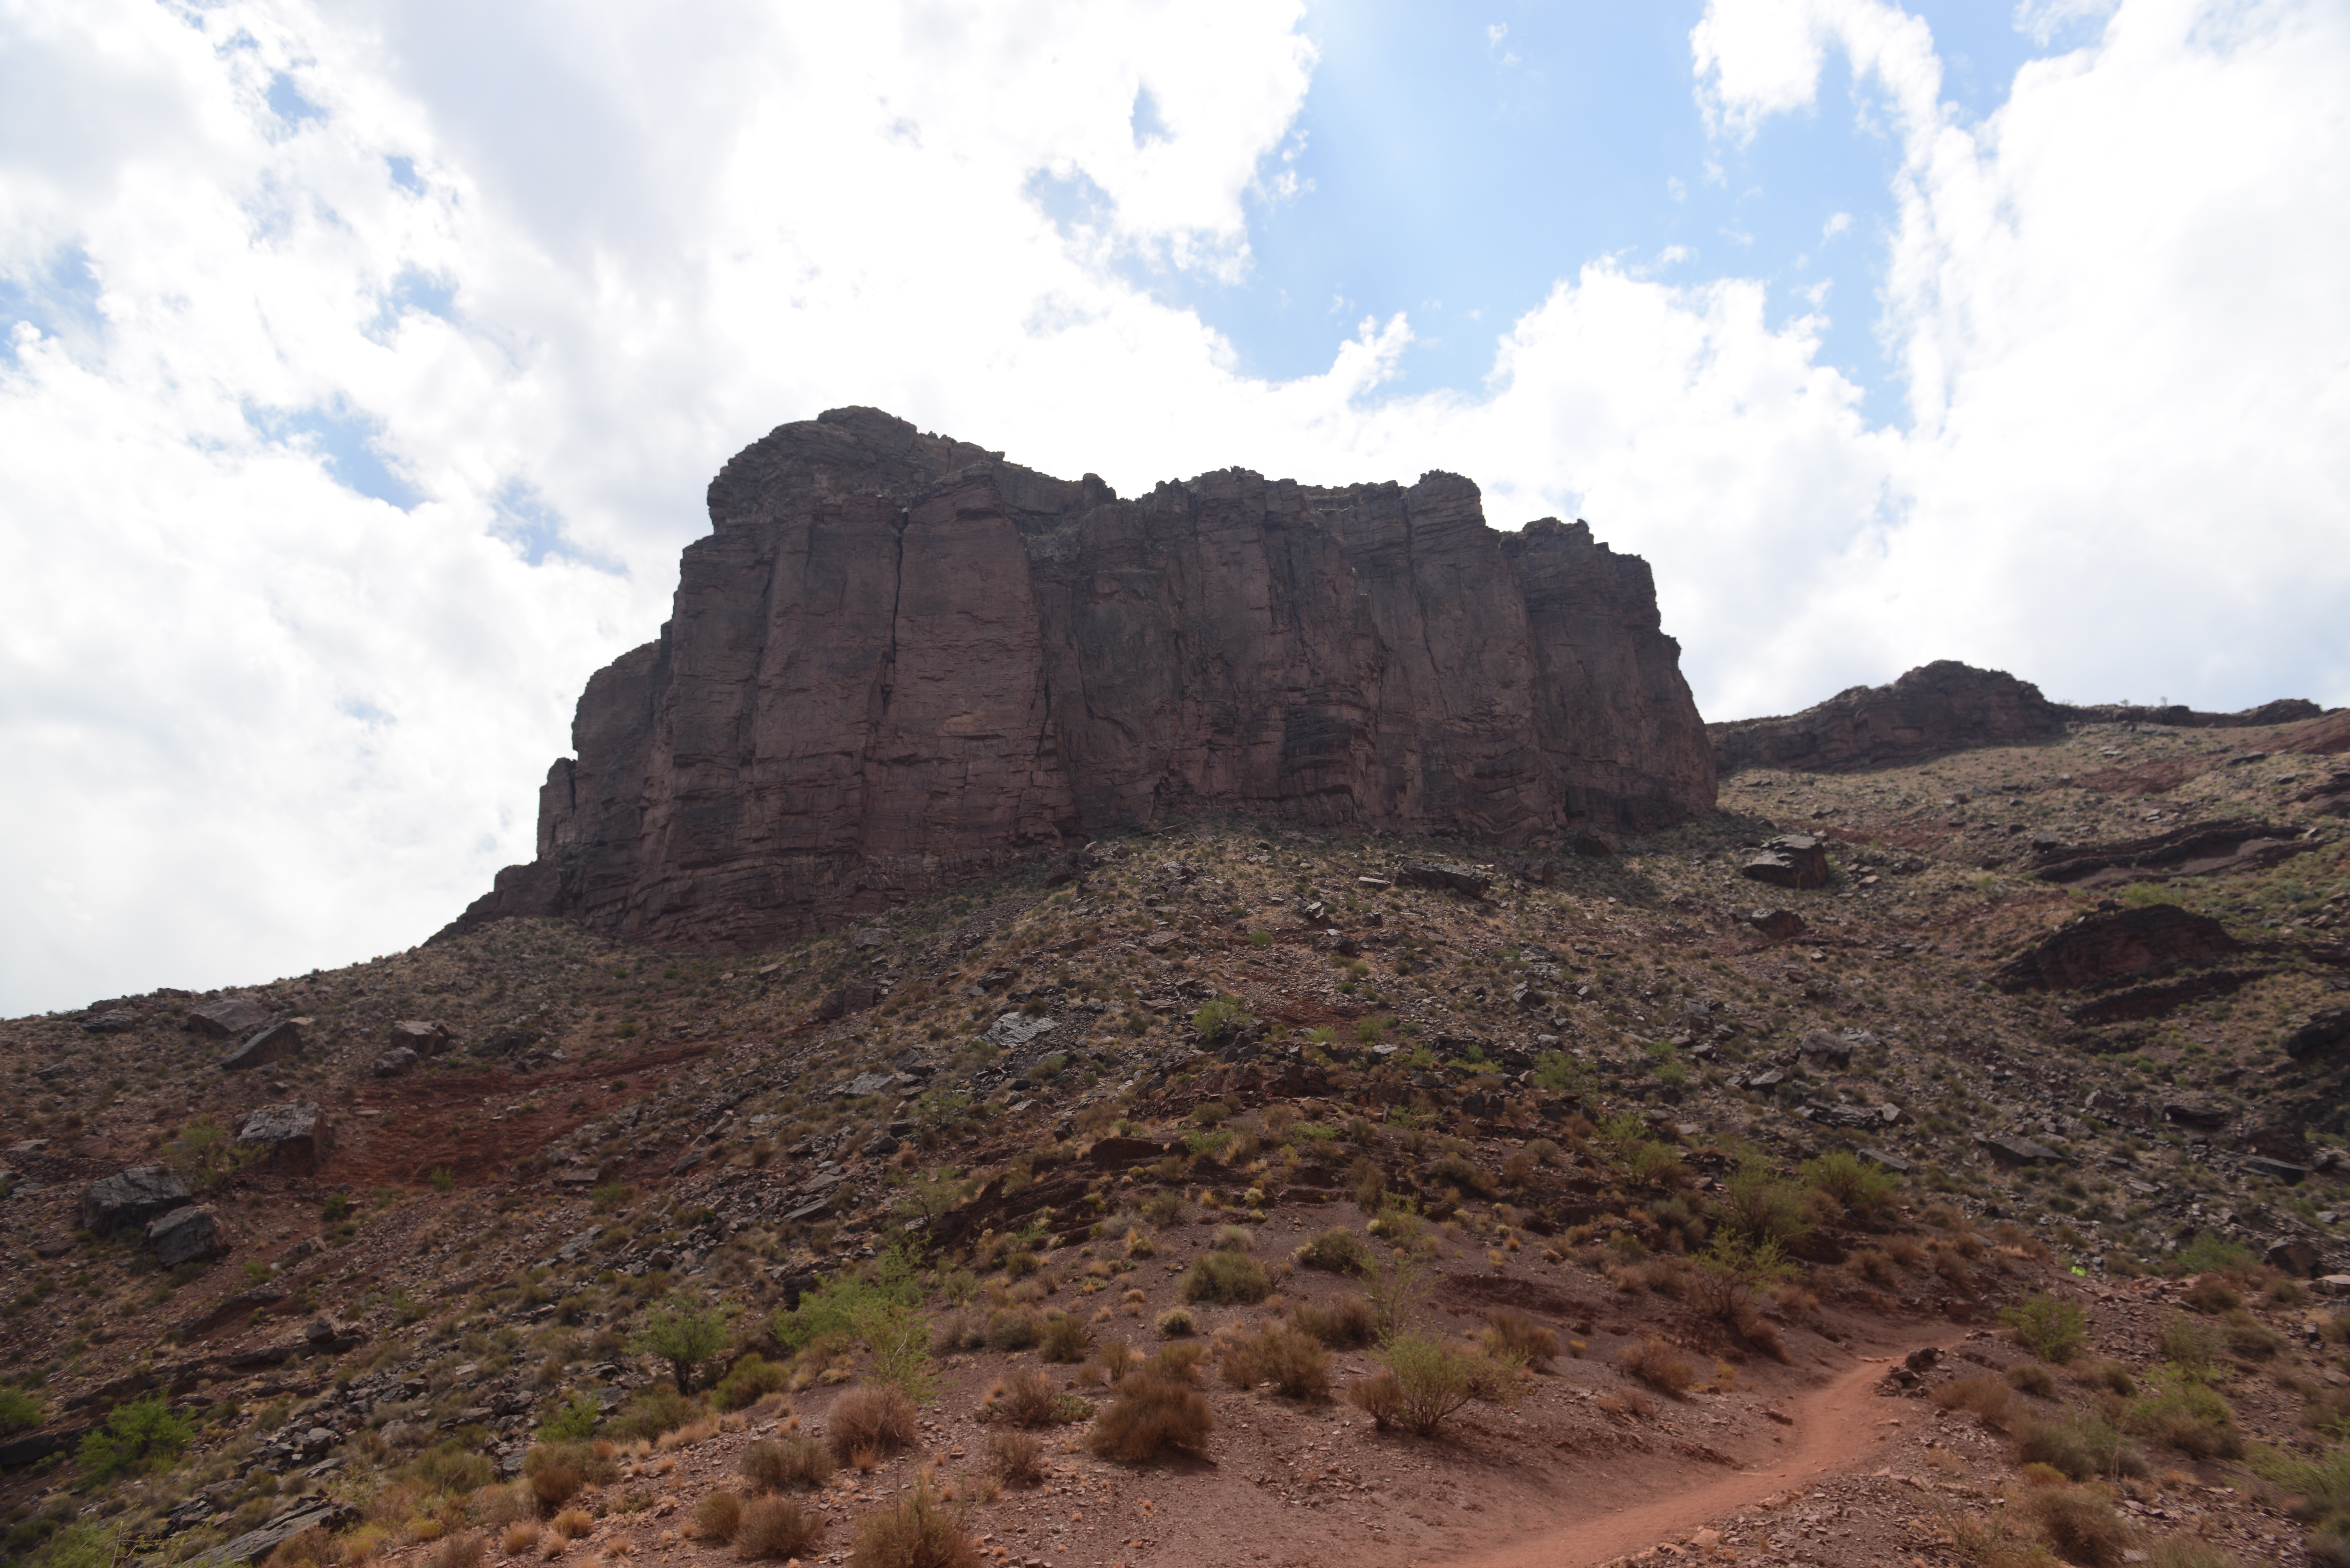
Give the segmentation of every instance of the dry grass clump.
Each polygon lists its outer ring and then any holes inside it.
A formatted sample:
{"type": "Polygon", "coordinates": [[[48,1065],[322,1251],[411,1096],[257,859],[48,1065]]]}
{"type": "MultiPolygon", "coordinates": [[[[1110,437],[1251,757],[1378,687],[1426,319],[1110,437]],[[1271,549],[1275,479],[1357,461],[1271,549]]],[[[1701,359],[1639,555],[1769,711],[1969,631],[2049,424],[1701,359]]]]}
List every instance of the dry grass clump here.
{"type": "Polygon", "coordinates": [[[987,1470],[1005,1485],[1029,1487],[1040,1484],[1045,1477],[1043,1442],[1030,1432],[999,1428],[989,1433],[983,1455],[987,1470]]]}
{"type": "Polygon", "coordinates": [[[893,1507],[869,1513],[858,1521],[851,1563],[854,1568],[980,1568],[983,1560],[977,1545],[931,1490],[926,1479],[893,1507]]]}
{"type": "Polygon", "coordinates": [[[1046,1376],[1034,1368],[1016,1368],[990,1390],[977,1415],[982,1421],[1022,1428],[1039,1428],[1078,1419],[1087,1410],[1083,1401],[1059,1392],[1046,1376]]]}
{"type": "Polygon", "coordinates": [[[695,1531],[702,1538],[722,1543],[732,1542],[742,1522],[744,1511],[741,1499],[733,1491],[721,1490],[707,1493],[697,1505],[693,1517],[695,1531]]]}
{"type": "Polygon", "coordinates": [[[1055,1314],[1045,1320],[1039,1344],[1039,1355],[1045,1362],[1055,1364],[1074,1364],[1084,1360],[1089,1351],[1092,1335],[1089,1327],[1080,1319],[1066,1314],[1055,1314]]]}
{"type": "Polygon", "coordinates": [[[542,1536],[542,1528],[536,1520],[524,1520],[509,1524],[503,1532],[500,1541],[501,1549],[506,1555],[515,1556],[523,1555],[537,1546],[542,1536]]]}
{"type": "Polygon", "coordinates": [[[479,1568],[486,1554],[486,1542],[481,1532],[463,1530],[441,1541],[430,1559],[432,1568],[479,1568]]]}
{"type": "Polygon", "coordinates": [[[594,1517],[582,1509],[568,1508],[556,1514],[548,1524],[548,1532],[557,1541],[567,1542],[583,1538],[591,1533],[595,1527],[594,1517]]]}
{"type": "Polygon", "coordinates": [[[2030,1488],[2019,1505],[2055,1551],[2067,1561],[2089,1568],[2106,1568],[2121,1563],[2129,1540],[2127,1528],[2113,1509],[2110,1495],[2102,1486],[2043,1485],[2030,1488]]]}
{"type": "Polygon", "coordinates": [[[1269,1381],[1285,1397],[1305,1400],[1327,1399],[1330,1387],[1331,1354],[1317,1338],[1293,1326],[1275,1326],[1253,1336],[1238,1336],[1220,1343],[1221,1366],[1224,1380],[1233,1387],[1246,1389],[1269,1381]]]}
{"type": "Polygon", "coordinates": [[[1361,1295],[1349,1293],[1322,1306],[1302,1303],[1291,1311],[1291,1325],[1331,1348],[1349,1348],[1370,1344],[1377,1336],[1376,1314],[1361,1295]]]}
{"type": "Polygon", "coordinates": [[[827,1439],[835,1458],[843,1463],[852,1462],[859,1453],[884,1454],[903,1450],[916,1440],[917,1417],[914,1406],[901,1391],[887,1385],[861,1385],[846,1392],[836,1402],[827,1418],[827,1439]]]}
{"type": "Polygon", "coordinates": [[[1159,1316],[1155,1325],[1159,1333],[1165,1338],[1178,1338],[1191,1335],[1196,1332],[1196,1323],[1191,1314],[1182,1306],[1170,1308],[1159,1316]]]}
{"type": "Polygon", "coordinates": [[[1505,1309],[1487,1314],[1486,1327],[1476,1335],[1490,1355],[1501,1360],[1513,1356],[1539,1372],[1547,1372],[1560,1352],[1555,1332],[1537,1324],[1523,1314],[1505,1309]]]}
{"type": "Polygon", "coordinates": [[[2058,1390],[2054,1376],[2046,1366],[2037,1363],[2022,1363],[2008,1367],[2003,1375],[2004,1381],[2016,1391],[2044,1399],[2053,1399],[2058,1390]]]}
{"type": "Polygon", "coordinates": [[[1933,1389],[1929,1397],[1940,1408],[1972,1412],[1986,1428],[2003,1432],[2014,1426],[2013,1390],[2005,1384],[1985,1376],[1972,1376],[1940,1386],[1933,1389]]]}
{"type": "Polygon", "coordinates": [[[791,1498],[776,1496],[755,1499],[745,1507],[733,1536],[733,1544],[743,1558],[804,1558],[810,1555],[824,1535],[823,1518],[791,1498]]]}
{"type": "Polygon", "coordinates": [[[1206,1302],[1222,1305],[1256,1304],[1271,1293],[1272,1281],[1262,1262],[1247,1253],[1220,1251],[1202,1253],[1196,1259],[1181,1282],[1181,1294],[1186,1303],[1206,1302]]]}
{"type": "Polygon", "coordinates": [[[802,1434],[792,1433],[778,1440],[760,1440],[746,1447],[738,1462],[738,1472],[759,1490],[773,1491],[820,1488],[830,1480],[836,1467],[833,1456],[826,1446],[802,1434]]]}
{"type": "Polygon", "coordinates": [[[1087,1441],[1097,1455],[1133,1463],[1148,1462],[1168,1449],[1201,1454],[1214,1426],[1212,1412],[1195,1385],[1198,1346],[1170,1346],[1118,1382],[1109,1405],[1099,1414],[1087,1441]]]}
{"type": "Polygon", "coordinates": [[[1294,1256],[1303,1267],[1337,1273],[1362,1275],[1370,1273],[1374,1260],[1369,1245],[1352,1231],[1341,1228],[1325,1231],[1299,1247],[1294,1256]]]}
{"type": "Polygon", "coordinates": [[[1619,1353],[1618,1363],[1627,1373],[1660,1392],[1679,1397],[1696,1381],[1697,1373],[1690,1362],[1669,1343],[1653,1334],[1619,1353]]]}

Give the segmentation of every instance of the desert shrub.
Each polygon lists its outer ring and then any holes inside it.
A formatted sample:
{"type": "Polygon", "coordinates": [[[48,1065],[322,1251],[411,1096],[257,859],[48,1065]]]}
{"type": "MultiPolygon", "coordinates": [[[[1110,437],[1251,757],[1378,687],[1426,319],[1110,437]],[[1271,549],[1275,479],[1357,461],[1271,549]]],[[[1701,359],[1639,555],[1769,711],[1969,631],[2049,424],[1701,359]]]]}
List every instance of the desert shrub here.
{"type": "Polygon", "coordinates": [[[1834,1151],[1801,1165],[1798,1175],[1808,1187],[1833,1199],[1845,1212],[1864,1220],[1871,1219],[1892,1205],[1899,1184],[1890,1173],[1848,1151],[1834,1151]]]}
{"type": "Polygon", "coordinates": [[[2176,1277],[2190,1274],[2216,1273],[2226,1270],[2250,1268],[2255,1257],[2250,1249],[2205,1230],[2178,1249],[2168,1261],[2165,1272],[2176,1277]]]}
{"type": "Polygon", "coordinates": [[[2005,1383],[2018,1391],[2043,1399],[2053,1399],[2058,1391],[2055,1377],[2044,1366],[2035,1362],[2019,1364],[2009,1367],[2003,1375],[2005,1383]]]}
{"type": "Polygon", "coordinates": [[[1802,1189],[1777,1179],[1760,1166],[1750,1164],[1731,1175],[1716,1204],[1717,1221],[1730,1225],[1752,1244],[1774,1243],[1783,1250],[1793,1248],[1805,1239],[1813,1229],[1810,1206],[1802,1189]]]}
{"type": "Polygon", "coordinates": [[[2239,1308],[2241,1303],[2241,1297],[2226,1280],[2215,1273],[2202,1276],[2185,1293],[2184,1299],[2189,1305],[2207,1314],[2216,1315],[2239,1308]]]}
{"type": "Polygon", "coordinates": [[[1159,1314],[1155,1324],[1158,1332],[1164,1337],[1174,1338],[1191,1335],[1196,1332],[1196,1324],[1191,1313],[1182,1307],[1173,1307],[1159,1314]]]}
{"type": "Polygon", "coordinates": [[[606,1433],[618,1441],[651,1440],[682,1427],[706,1414],[702,1404],[667,1385],[654,1385],[639,1390],[606,1426],[606,1433]]]}
{"type": "Polygon", "coordinates": [[[1083,1361],[1088,1353],[1092,1336],[1090,1328],[1080,1318],[1066,1314],[1055,1314],[1045,1320],[1039,1341],[1039,1353],[1042,1359],[1052,1364],[1072,1364],[1083,1361]]]}
{"type": "Polygon", "coordinates": [[[852,1387],[838,1397],[827,1416],[826,1438],[835,1458],[847,1463],[860,1451],[885,1454],[909,1448],[915,1439],[918,1417],[915,1407],[901,1391],[892,1386],[866,1384],[852,1387]]]}
{"type": "Polygon", "coordinates": [[[2076,1304],[2045,1293],[2034,1293],[2018,1306],[2003,1309],[2001,1317],[2012,1339],[2043,1361],[2061,1364],[2071,1360],[2088,1342],[2088,1315],[2076,1304]]]}
{"type": "Polygon", "coordinates": [[[1547,1372],[1560,1351],[1555,1332],[1538,1324],[1523,1314],[1503,1309],[1486,1315],[1486,1327],[1476,1336],[1491,1356],[1512,1356],[1538,1371],[1547,1372]]]}
{"type": "Polygon", "coordinates": [[[2137,1383],[2126,1366],[2109,1359],[2075,1371],[2074,1377],[2087,1386],[2100,1388],[2125,1398],[2134,1397],[2137,1392],[2137,1383]]]}
{"type": "Polygon", "coordinates": [[[1296,1250],[1295,1259],[1302,1266],[1331,1272],[1359,1275],[1367,1272],[1372,1263],[1372,1253],[1367,1241],[1354,1231],[1344,1228],[1336,1228],[1321,1232],[1296,1250]]]}
{"type": "Polygon", "coordinates": [[[754,1352],[743,1355],[710,1392],[712,1405],[723,1411],[739,1410],[785,1386],[788,1380],[788,1371],[754,1352]]]}
{"type": "Polygon", "coordinates": [[[635,1342],[639,1349],[668,1363],[679,1395],[690,1394],[703,1367],[722,1355],[731,1336],[732,1307],[724,1304],[710,1304],[679,1294],[650,1311],[635,1342]]]}
{"type": "Polygon", "coordinates": [[[2248,1362],[2272,1359],[2283,1346],[2283,1340],[2244,1310],[2237,1309],[2225,1313],[2220,1333],[2229,1353],[2248,1362]]]}
{"type": "Polygon", "coordinates": [[[1898,1285],[1899,1277],[1892,1258],[1882,1249],[1870,1247],[1857,1250],[1849,1254],[1845,1262],[1846,1268],[1873,1285],[1887,1287],[1898,1285]]]}
{"type": "Polygon", "coordinates": [[[2104,1568],[2120,1563],[2129,1536],[2102,1486],[2048,1486],[2030,1489],[2019,1505],[2055,1550],[2069,1562],[2089,1568],[2104,1568]]]}
{"type": "Polygon", "coordinates": [[[2076,1414],[2059,1421],[2041,1421],[2021,1417],[2013,1424],[2018,1463],[2043,1465],[2077,1482],[2099,1476],[2139,1472],[2143,1464],[2126,1448],[2120,1432],[2109,1423],[2093,1416],[2076,1414]]]}
{"type": "Polygon", "coordinates": [[[566,1403],[538,1428],[536,1437],[542,1443],[581,1443],[592,1438],[602,1418],[602,1406],[591,1397],[581,1395],[566,1403]]]}
{"type": "Polygon", "coordinates": [[[535,1519],[514,1521],[504,1529],[500,1539],[501,1550],[509,1556],[520,1556],[531,1552],[539,1545],[543,1533],[542,1526],[535,1519]]]}
{"type": "Polygon", "coordinates": [[[1005,1308],[991,1314],[986,1329],[986,1343],[989,1348],[1001,1352],[1010,1353],[1033,1347],[1040,1336],[1039,1322],[1035,1314],[1022,1309],[1005,1308]]]}
{"type": "Polygon", "coordinates": [[[421,1453],[407,1469],[407,1478],[420,1488],[449,1496],[463,1496],[494,1481],[495,1470],[487,1458],[451,1440],[421,1453]]]}
{"type": "Polygon", "coordinates": [[[2167,1317],[2157,1330],[2157,1343],[2163,1360],[2199,1373],[2210,1367],[2220,1355],[2220,1336],[2211,1326],[2183,1316],[2167,1317]]]}
{"type": "Polygon", "coordinates": [[[479,1568],[486,1554],[486,1542],[483,1533],[473,1531],[462,1531],[442,1539],[427,1559],[432,1568],[479,1568]]]}
{"type": "Polygon", "coordinates": [[[918,1407],[935,1398],[938,1371],[929,1351],[931,1330],[922,1316],[910,1307],[890,1303],[870,1304],[857,1319],[857,1332],[871,1354],[868,1380],[894,1387],[918,1407]]]}
{"type": "Polygon", "coordinates": [[[1187,1303],[1209,1302],[1218,1304],[1253,1304],[1263,1301],[1273,1287],[1263,1266],[1253,1257],[1242,1253],[1213,1251],[1199,1255],[1183,1279],[1180,1294],[1187,1303]]]}
{"type": "Polygon", "coordinates": [[[868,1514],[858,1522],[851,1568],[979,1568],[983,1561],[979,1548],[922,1479],[893,1506],[868,1514]]]}
{"type": "Polygon", "coordinates": [[[1227,1224],[1219,1228],[1213,1241],[1214,1251],[1244,1253],[1253,1250],[1254,1236],[1247,1227],[1237,1224],[1227,1224]]]}
{"type": "Polygon", "coordinates": [[[1628,1375],[1663,1393],[1678,1397],[1690,1386],[1698,1376],[1690,1364],[1670,1343],[1653,1334],[1619,1352],[1618,1364],[1628,1375]]]}
{"type": "Polygon", "coordinates": [[[547,1530],[556,1540],[567,1542],[581,1539],[593,1532],[595,1526],[595,1517],[584,1509],[569,1508],[557,1512],[548,1522],[547,1530]]]}
{"type": "Polygon", "coordinates": [[[1387,1185],[1385,1173],[1378,1164],[1367,1157],[1358,1157],[1350,1167],[1346,1177],[1346,1188],[1358,1207],[1367,1213],[1376,1213],[1384,1199],[1387,1185]]]}
{"type": "Polygon", "coordinates": [[[1369,1344],[1376,1336],[1375,1318],[1367,1303],[1359,1295],[1350,1294],[1336,1298],[1326,1305],[1301,1303],[1291,1313],[1291,1324],[1300,1331],[1332,1348],[1348,1348],[1369,1344]]]}
{"type": "Polygon", "coordinates": [[[1192,1015],[1192,1026],[1202,1043],[1214,1043],[1256,1022],[1239,999],[1229,996],[1218,996],[1197,1009],[1192,1015]]]}
{"type": "Polygon", "coordinates": [[[918,1306],[922,1299],[920,1259],[910,1247],[900,1243],[886,1252],[863,1272],[842,1272],[826,1280],[818,1289],[803,1293],[795,1306],[774,1313],[769,1330],[778,1344],[795,1354],[824,1334],[837,1333],[861,1338],[859,1321],[876,1306],[918,1306]]]}
{"type": "Polygon", "coordinates": [[[989,1433],[983,1448],[983,1461],[989,1472],[1004,1484],[1024,1487],[1038,1485],[1044,1479],[1044,1442],[1032,1433],[1001,1426],[989,1433]]]}
{"type": "Polygon", "coordinates": [[[1402,1428],[1422,1437],[1434,1436],[1444,1421],[1473,1398],[1471,1356],[1437,1338],[1413,1332],[1392,1334],[1376,1355],[1385,1371],[1349,1386],[1347,1398],[1370,1416],[1380,1429],[1402,1428]]]}
{"type": "Polygon", "coordinates": [[[1034,1368],[1016,1368],[991,1390],[979,1413],[980,1420],[1023,1428],[1037,1428],[1082,1419],[1089,1408],[1084,1401],[1055,1388],[1050,1379],[1034,1368]]]}
{"type": "Polygon", "coordinates": [[[722,1543],[732,1542],[740,1526],[744,1513],[742,1500],[731,1490],[718,1490],[706,1494],[696,1506],[693,1518],[696,1532],[702,1538],[722,1543]]]}
{"type": "MultiPolygon", "coordinates": [[[[345,1560],[343,1544],[325,1528],[313,1526],[300,1532],[280,1543],[265,1561],[265,1568],[334,1568],[345,1560]]],[[[470,1562],[478,1563],[482,1554],[480,1536],[472,1538],[473,1555],[470,1562]]],[[[450,1542],[464,1541],[463,1535],[450,1538],[450,1542]]],[[[451,1543],[444,1541],[443,1551],[451,1543]]]]}
{"type": "Polygon", "coordinates": [[[1965,1410],[1976,1416],[1987,1428],[2006,1432],[2016,1418],[2012,1390],[2006,1384],[1983,1376],[1970,1376],[1936,1386],[1928,1397],[1940,1408],[1965,1410]]]}
{"type": "Polygon", "coordinates": [[[1213,1415],[1206,1400],[1184,1376],[1153,1357],[1153,1363],[1122,1379],[1114,1390],[1114,1397],[1097,1419],[1087,1440],[1097,1455],[1131,1463],[1146,1462],[1168,1449],[1201,1454],[1213,1428],[1213,1415]]]}
{"type": "Polygon", "coordinates": [[[754,1499],[745,1506],[733,1539],[738,1552],[745,1558],[806,1558],[823,1538],[825,1526],[821,1516],[788,1497],[772,1496],[754,1499]]]}
{"type": "Polygon", "coordinates": [[[582,1467],[568,1451],[570,1445],[553,1447],[544,1445],[533,1448],[525,1457],[525,1472],[530,1490],[544,1511],[552,1514],[571,1500],[586,1484],[582,1467]]]}
{"type": "Polygon", "coordinates": [[[806,1435],[795,1432],[778,1440],[760,1440],[746,1446],[738,1461],[738,1472],[755,1488],[764,1490],[820,1488],[829,1480],[836,1466],[829,1449],[806,1435]]]}
{"type": "Polygon", "coordinates": [[[0,1386],[0,1435],[38,1426],[43,1418],[43,1407],[38,1398],[14,1386],[0,1386]]]}
{"type": "Polygon", "coordinates": [[[1280,1326],[1225,1345],[1222,1359],[1223,1376],[1234,1387],[1245,1389],[1270,1381],[1283,1397],[1315,1401],[1328,1397],[1331,1355],[1318,1340],[1293,1326],[1280,1326]]]}
{"type": "Polygon", "coordinates": [[[1423,1175],[1430,1183],[1440,1188],[1451,1188],[1489,1198],[1499,1189],[1494,1177],[1461,1156],[1447,1154],[1430,1163],[1423,1170],[1423,1175]]]}
{"type": "MultiPolygon", "coordinates": [[[[2155,1543],[2148,1557],[2154,1568],[2239,1568],[2238,1560],[2223,1548],[2191,1536],[2174,1536],[2155,1543]]],[[[2350,1568],[2350,1555],[2333,1557],[2320,1555],[2316,1543],[2312,1542],[2307,1557],[2313,1568],[2350,1568]]]]}
{"type": "Polygon", "coordinates": [[[172,1411],[166,1399],[159,1394],[114,1406],[103,1425],[83,1437],[75,1455],[87,1476],[101,1480],[139,1469],[163,1470],[174,1464],[194,1435],[193,1423],[172,1411]]]}
{"type": "Polygon", "coordinates": [[[2153,1374],[2153,1390],[2127,1405],[2124,1417],[2131,1429],[2150,1442],[2198,1459],[2233,1459],[2243,1453],[2243,1443],[2226,1402],[2190,1373],[2177,1367],[2163,1367],[2153,1374]]]}

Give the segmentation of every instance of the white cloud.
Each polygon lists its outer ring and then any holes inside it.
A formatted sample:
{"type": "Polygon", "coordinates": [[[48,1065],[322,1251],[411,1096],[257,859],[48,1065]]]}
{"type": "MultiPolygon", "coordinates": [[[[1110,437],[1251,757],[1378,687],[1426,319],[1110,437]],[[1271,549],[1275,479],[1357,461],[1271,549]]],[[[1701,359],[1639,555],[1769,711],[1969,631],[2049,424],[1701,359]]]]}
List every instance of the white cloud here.
{"type": "Polygon", "coordinates": [[[1822,233],[1823,243],[1835,238],[1849,231],[1853,223],[1851,213],[1845,212],[1838,212],[1832,214],[1825,223],[1822,233]]]}
{"type": "Polygon", "coordinates": [[[536,787],[588,670],[654,631],[716,465],[775,422],[872,402],[1054,472],[1099,471],[1124,489],[1233,462],[1321,483],[1456,469],[1482,482],[1496,522],[1576,513],[1651,562],[1701,705],[1717,715],[1783,709],[1935,656],[2002,664],[2082,698],[2164,688],[2203,702],[2350,694],[2341,638],[2350,325],[2331,274],[2345,232],[2344,17],[2331,6],[2131,0],[2089,47],[2026,67],[1998,115],[1958,126],[1925,25],[1885,4],[1721,0],[1691,36],[1704,112],[1725,139],[1812,108],[1828,49],[1877,86],[1902,151],[1882,327],[1909,381],[1915,421],[1873,425],[1856,389],[1819,361],[1820,319],[1771,320],[1762,280],[1671,286],[1613,262],[1585,265],[1506,332],[1482,394],[1389,395],[1412,325],[1365,319],[1325,374],[1277,385],[1244,378],[1217,335],[1119,281],[1113,259],[1231,276],[1249,265],[1245,201],[1283,188],[1313,55],[1291,6],[1035,4],[641,12],[583,4],[471,10],[258,0],[199,11],[90,0],[0,12],[0,286],[30,320],[0,353],[0,744],[11,760],[0,877],[37,892],[0,917],[0,1009],[74,1003],[116,989],[250,979],[411,943],[530,849],[536,787]]]}

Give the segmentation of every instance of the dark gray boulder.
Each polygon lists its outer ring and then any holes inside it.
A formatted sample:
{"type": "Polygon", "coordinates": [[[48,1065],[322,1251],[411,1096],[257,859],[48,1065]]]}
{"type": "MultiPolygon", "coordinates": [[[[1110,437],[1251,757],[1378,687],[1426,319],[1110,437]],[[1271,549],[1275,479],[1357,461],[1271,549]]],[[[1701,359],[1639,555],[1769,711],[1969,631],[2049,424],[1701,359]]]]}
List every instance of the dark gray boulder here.
{"type": "Polygon", "coordinates": [[[159,1262],[168,1268],[216,1256],[228,1250],[220,1233],[214,1210],[209,1206],[182,1206],[151,1220],[146,1228],[146,1238],[159,1262]]]}
{"type": "Polygon", "coordinates": [[[149,1220],[187,1202],[192,1195],[187,1184],[167,1166],[135,1167],[90,1183],[84,1191],[79,1216],[80,1228],[95,1235],[104,1235],[127,1226],[145,1224],[149,1220]]]}
{"type": "Polygon", "coordinates": [[[224,1070],[238,1071],[266,1064],[298,1054],[303,1044],[300,1028],[289,1019],[271,1024],[253,1034],[223,1059],[221,1065],[224,1070]]]}
{"type": "Polygon", "coordinates": [[[225,997],[200,1004],[190,1011],[182,1024],[186,1030],[213,1038],[242,1038],[259,1031],[270,1022],[273,1012],[247,997],[225,997]]]}

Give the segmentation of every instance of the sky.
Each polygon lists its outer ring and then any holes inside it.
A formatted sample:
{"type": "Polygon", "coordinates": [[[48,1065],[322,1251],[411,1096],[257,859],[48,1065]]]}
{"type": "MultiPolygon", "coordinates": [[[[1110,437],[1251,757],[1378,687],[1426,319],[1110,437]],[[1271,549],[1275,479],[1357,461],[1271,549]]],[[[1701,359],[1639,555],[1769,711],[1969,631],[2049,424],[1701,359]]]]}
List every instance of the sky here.
{"type": "Polygon", "coordinates": [[[2344,0],[2066,0],[1898,5],[1885,0],[1646,0],[1640,5],[874,0],[855,6],[357,0],[0,0],[0,1013],[60,1009],[163,985],[203,989],[344,964],[418,943],[533,848],[536,794],[589,672],[657,633],[718,465],[771,427],[868,403],[1059,475],[1097,472],[1123,492],[1234,463],[1315,483],[1466,473],[1498,526],[1575,515],[1655,568],[1664,622],[1708,719],[1786,711],[1940,657],[2012,670],[2064,701],[2350,702],[2350,20],[2344,0]]]}

